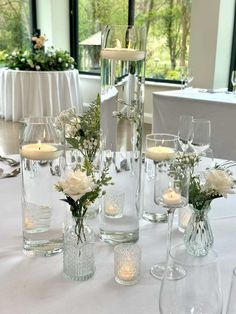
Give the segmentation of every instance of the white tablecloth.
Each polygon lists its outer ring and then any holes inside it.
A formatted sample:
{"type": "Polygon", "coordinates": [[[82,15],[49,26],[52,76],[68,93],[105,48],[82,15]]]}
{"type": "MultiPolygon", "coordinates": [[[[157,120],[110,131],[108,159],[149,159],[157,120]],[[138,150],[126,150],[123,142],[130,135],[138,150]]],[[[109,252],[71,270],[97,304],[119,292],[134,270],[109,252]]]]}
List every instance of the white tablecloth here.
{"type": "Polygon", "coordinates": [[[182,115],[192,115],[196,118],[205,118],[210,120],[212,128],[211,141],[211,147],[216,157],[221,158],[236,160],[236,119],[236,96],[222,92],[218,92],[212,93],[200,91],[197,89],[188,89],[181,91],[173,91],[153,93],[153,132],[163,132],[176,134],[178,130],[179,116],[182,115]]]}
{"type": "MultiPolygon", "coordinates": [[[[78,282],[69,280],[64,277],[62,271],[62,254],[51,257],[26,257],[22,251],[21,195],[20,191],[21,177],[9,178],[11,179],[0,179],[0,198],[1,202],[0,219],[0,288],[1,314],[43,314],[63,314],[67,313],[74,314],[82,313],[87,314],[97,313],[102,314],[131,314],[158,313],[158,300],[160,285],[160,281],[152,277],[149,272],[150,267],[157,262],[165,259],[167,224],[152,224],[144,221],[140,222],[140,237],[139,244],[142,248],[142,274],[140,282],[133,286],[122,286],[114,282],[113,264],[113,246],[96,241],[96,272],[93,278],[85,282],[78,282]]],[[[236,195],[232,195],[227,199],[218,199],[213,201],[210,214],[212,227],[215,239],[214,248],[219,256],[220,271],[222,279],[222,287],[224,302],[224,307],[226,306],[233,266],[236,266],[236,227],[236,195]]],[[[175,224],[173,232],[174,243],[182,242],[182,234],[178,231],[175,224]]],[[[98,225],[97,220],[90,220],[90,224],[98,231],[98,225]]],[[[1,162],[0,167],[4,167],[1,162]]]]}
{"type": "Polygon", "coordinates": [[[28,117],[57,116],[61,111],[74,106],[79,114],[83,111],[81,93],[79,90],[79,75],[77,70],[65,71],[42,72],[32,71],[18,71],[3,69],[0,72],[0,116],[7,120],[18,121],[28,117]]]}

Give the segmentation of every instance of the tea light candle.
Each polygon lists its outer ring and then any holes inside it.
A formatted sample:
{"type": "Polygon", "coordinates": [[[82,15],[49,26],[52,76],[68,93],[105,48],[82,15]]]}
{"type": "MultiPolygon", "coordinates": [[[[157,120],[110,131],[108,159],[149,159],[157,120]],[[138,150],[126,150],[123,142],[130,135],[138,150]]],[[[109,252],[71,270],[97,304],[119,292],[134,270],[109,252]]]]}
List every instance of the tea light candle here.
{"type": "Polygon", "coordinates": [[[126,243],[125,244],[121,244],[116,246],[114,250],[115,254],[114,253],[115,278],[116,282],[125,285],[131,285],[137,283],[140,277],[141,252],[141,248],[136,244],[126,243]]]}
{"type": "Polygon", "coordinates": [[[124,207],[125,193],[115,189],[108,189],[104,197],[104,215],[110,218],[121,218],[123,215],[124,207]]]}
{"type": "Polygon", "coordinates": [[[119,214],[120,213],[120,209],[116,206],[118,205],[113,205],[111,204],[105,207],[105,211],[106,215],[111,216],[115,216],[119,214]]]}
{"type": "Polygon", "coordinates": [[[137,61],[141,60],[145,58],[145,53],[146,52],[128,48],[105,48],[101,50],[101,57],[104,59],[118,60],[131,61],[137,61]]]}
{"type": "Polygon", "coordinates": [[[118,270],[118,274],[117,274],[119,278],[120,279],[124,281],[130,281],[134,280],[136,273],[136,269],[133,263],[131,262],[126,262],[128,263],[121,264],[120,268],[118,270]]]}
{"type": "Polygon", "coordinates": [[[25,229],[30,230],[31,229],[33,225],[32,226],[32,221],[30,220],[31,219],[26,216],[24,220],[24,223],[25,229]]]}
{"type": "Polygon", "coordinates": [[[163,195],[163,202],[167,205],[177,205],[181,203],[181,195],[172,189],[170,189],[165,193],[163,195]]]}
{"type": "Polygon", "coordinates": [[[37,143],[23,145],[20,151],[21,156],[31,160],[52,160],[57,158],[62,154],[62,150],[57,150],[57,148],[51,144],[41,143],[40,141],[37,143]]]}
{"type": "Polygon", "coordinates": [[[146,149],[145,155],[146,157],[155,161],[161,161],[173,159],[175,155],[175,151],[172,148],[168,147],[161,146],[157,146],[155,147],[151,147],[146,149]]]}

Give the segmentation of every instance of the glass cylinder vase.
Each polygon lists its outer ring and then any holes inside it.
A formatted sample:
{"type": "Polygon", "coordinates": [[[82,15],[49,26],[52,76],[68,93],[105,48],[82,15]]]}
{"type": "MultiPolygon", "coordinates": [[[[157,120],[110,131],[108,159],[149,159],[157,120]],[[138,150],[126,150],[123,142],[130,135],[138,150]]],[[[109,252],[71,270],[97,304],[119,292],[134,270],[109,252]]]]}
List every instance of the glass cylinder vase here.
{"type": "Polygon", "coordinates": [[[214,239],[208,217],[208,213],[211,208],[207,208],[200,210],[193,208],[193,212],[186,228],[184,235],[184,241],[187,252],[191,255],[196,256],[203,256],[207,255],[210,249],[213,245],[214,239]]]}
{"type": "Polygon", "coordinates": [[[64,231],[64,237],[63,260],[63,271],[66,277],[73,280],[83,281],[87,280],[93,276],[95,272],[95,257],[94,253],[95,247],[95,234],[93,230],[90,226],[85,223],[84,219],[78,219],[77,223],[75,218],[73,217],[73,219],[69,219],[69,222],[66,227],[64,231]],[[78,232],[75,230],[79,230],[78,232]]]}
{"type": "MultiPolygon", "coordinates": [[[[101,150],[102,148],[101,169],[105,166],[109,166],[109,173],[112,178],[113,186],[113,194],[121,195],[122,202],[122,209],[120,209],[119,214],[109,214],[106,207],[107,202],[103,200],[103,206],[100,217],[100,235],[103,240],[110,243],[133,242],[137,241],[139,237],[140,187],[141,160],[143,113],[144,100],[145,56],[145,43],[146,34],[144,28],[136,28],[132,26],[121,25],[119,26],[107,26],[103,32],[102,37],[101,64],[101,150]]],[[[110,208],[117,208],[117,204],[110,204],[110,208]]]]}
{"type": "Polygon", "coordinates": [[[63,243],[62,229],[62,225],[64,217],[64,210],[65,206],[60,200],[54,186],[59,181],[64,169],[64,163],[62,139],[54,127],[54,119],[46,117],[41,118],[32,118],[28,119],[27,123],[20,146],[22,178],[22,199],[23,221],[23,247],[26,255],[39,255],[48,256],[56,253],[61,252],[63,243]]]}

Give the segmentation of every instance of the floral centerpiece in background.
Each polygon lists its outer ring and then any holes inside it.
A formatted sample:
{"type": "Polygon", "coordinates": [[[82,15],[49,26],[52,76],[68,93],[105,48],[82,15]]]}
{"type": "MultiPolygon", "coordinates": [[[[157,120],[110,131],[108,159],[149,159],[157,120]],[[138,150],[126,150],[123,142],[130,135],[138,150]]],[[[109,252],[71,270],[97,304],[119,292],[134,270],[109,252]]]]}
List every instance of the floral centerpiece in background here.
{"type": "Polygon", "coordinates": [[[206,255],[213,244],[214,239],[213,236],[207,215],[210,209],[211,202],[216,198],[225,197],[226,199],[228,194],[233,194],[235,189],[232,173],[228,168],[233,164],[226,163],[218,165],[218,164],[200,173],[195,173],[195,168],[198,164],[201,158],[202,157],[194,153],[184,153],[177,158],[176,171],[176,175],[180,174],[181,167],[188,165],[190,170],[189,191],[189,203],[192,207],[193,211],[192,215],[188,223],[184,236],[184,240],[187,251],[192,255],[201,256],[206,255]]]}
{"type": "Polygon", "coordinates": [[[74,59],[70,56],[69,52],[57,49],[53,47],[48,48],[46,52],[44,46],[46,39],[46,35],[34,35],[32,38],[33,47],[33,51],[29,50],[17,49],[12,52],[5,55],[4,64],[10,69],[16,70],[33,71],[62,71],[74,69],[75,64],[74,59]]]}

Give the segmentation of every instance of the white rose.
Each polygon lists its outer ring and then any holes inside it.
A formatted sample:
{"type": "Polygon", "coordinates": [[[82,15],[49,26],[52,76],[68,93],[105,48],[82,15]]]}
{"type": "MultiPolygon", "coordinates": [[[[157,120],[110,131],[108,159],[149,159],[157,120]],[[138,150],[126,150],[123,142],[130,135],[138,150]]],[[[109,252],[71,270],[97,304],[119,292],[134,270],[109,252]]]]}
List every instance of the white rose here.
{"type": "Polygon", "coordinates": [[[232,189],[234,184],[232,178],[223,170],[217,169],[213,169],[215,170],[210,170],[205,173],[204,172],[205,180],[206,180],[202,190],[205,191],[210,189],[214,190],[218,193],[226,198],[227,198],[227,194],[233,194],[234,192],[232,189]]]}
{"type": "Polygon", "coordinates": [[[40,70],[40,66],[38,65],[36,65],[36,70],[39,71],[40,70]]]}
{"type": "Polygon", "coordinates": [[[60,58],[58,58],[58,62],[61,63],[62,61],[62,59],[60,58]]]}
{"type": "Polygon", "coordinates": [[[92,177],[91,176],[87,176],[86,173],[79,170],[73,172],[69,172],[67,178],[63,181],[58,184],[64,193],[74,199],[75,201],[81,198],[85,193],[90,192],[95,188],[92,177]]]}

